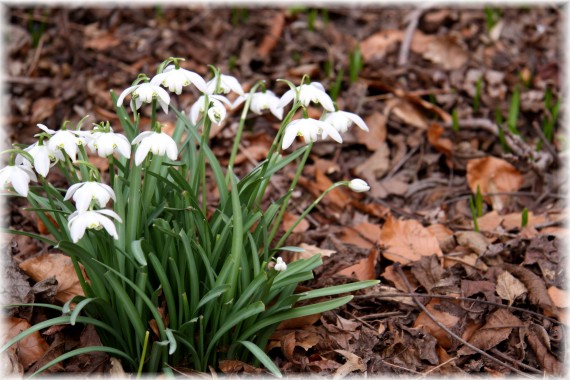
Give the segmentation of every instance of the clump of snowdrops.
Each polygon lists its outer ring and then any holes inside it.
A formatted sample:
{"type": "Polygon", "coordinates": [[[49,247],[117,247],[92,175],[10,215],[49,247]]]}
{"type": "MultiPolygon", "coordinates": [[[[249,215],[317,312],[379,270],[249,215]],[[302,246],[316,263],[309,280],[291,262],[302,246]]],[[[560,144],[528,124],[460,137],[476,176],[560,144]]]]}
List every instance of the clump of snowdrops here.
{"type": "Polygon", "coordinates": [[[35,304],[59,310],[61,316],[42,322],[23,332],[5,344],[1,351],[35,331],[58,324],[94,324],[104,346],[80,348],[66,353],[40,368],[38,372],[66,358],[90,351],[103,351],[121,359],[126,370],[139,373],[172,372],[172,366],[185,365],[203,372],[223,359],[236,359],[262,365],[279,377],[280,372],[263,350],[278,322],[333,309],[348,303],[353,296],[330,297],[372,286],[377,281],[366,281],[296,293],[297,283],[313,278],[312,270],[322,263],[319,255],[287,263],[279,255],[280,251],[300,249],[282,246],[292,230],[329,191],[339,186],[347,186],[357,192],[369,190],[368,184],[359,179],[337,182],[324,192],[275,243],[275,236],[315,140],[330,138],[341,144],[343,133],[353,124],[367,131],[367,126],[358,115],[336,110],[333,102],[320,83],[302,83],[298,86],[286,81],[290,88],[280,99],[259,81],[245,94],[237,79],[211,67],[212,79],[207,82],[199,75],[180,66],[182,59],[171,57],[158,67],[157,73],[152,79],[142,74],[118,96],[111,94],[123,134],[115,132],[109,122],[96,123],[90,131],[81,130],[83,119],[75,127],[66,122],[57,131],[40,124],[36,143],[26,148],[17,145],[3,153],[10,155],[8,165],[0,170],[0,184],[9,194],[26,197],[31,207],[50,232],[47,236],[12,230],[8,232],[32,236],[57,248],[70,256],[85,296],[77,296],[62,306],[35,304]],[[265,160],[242,178],[235,176],[233,168],[246,117],[250,111],[258,115],[268,111],[283,121],[265,160]],[[227,168],[223,168],[209,146],[211,124],[219,124],[226,118],[227,109],[244,105],[227,168]],[[270,177],[288,165],[297,165],[296,174],[286,194],[263,209],[262,203],[270,177]],[[187,113],[174,108],[171,97],[193,86],[201,95],[187,113]],[[108,183],[104,183],[102,172],[88,160],[87,149],[108,160],[108,183]],[[207,215],[206,202],[210,181],[215,181],[220,200],[213,213],[207,215]],[[71,185],[68,189],[55,188],[45,177],[57,167],[71,185]],[[162,130],[161,114],[174,113],[177,119],[172,134],[162,130]],[[306,108],[312,102],[324,108],[320,120],[308,118],[306,108]],[[151,107],[150,123],[143,123],[139,113],[143,107],[151,107]],[[296,151],[290,149],[298,136],[303,136],[305,144],[298,142],[296,151]],[[226,96],[231,91],[238,94],[233,104],[226,96]],[[130,112],[123,105],[130,98],[130,112]],[[300,109],[303,117],[293,120],[300,109]]]}

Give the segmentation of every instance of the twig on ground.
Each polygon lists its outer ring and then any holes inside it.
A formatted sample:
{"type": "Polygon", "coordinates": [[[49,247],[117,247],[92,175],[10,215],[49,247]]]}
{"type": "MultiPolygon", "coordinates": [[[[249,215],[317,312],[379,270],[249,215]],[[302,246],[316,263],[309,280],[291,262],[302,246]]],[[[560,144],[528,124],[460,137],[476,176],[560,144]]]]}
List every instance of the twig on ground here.
{"type": "MultiPolygon", "coordinates": [[[[534,171],[539,175],[543,175],[547,168],[555,159],[550,152],[541,151],[537,152],[520,138],[520,136],[514,134],[507,130],[504,130],[505,139],[508,146],[515,155],[527,162],[534,171]]],[[[482,129],[487,131],[498,137],[499,135],[499,126],[487,119],[464,119],[457,121],[461,128],[472,129],[482,129]]],[[[453,122],[444,122],[443,125],[448,128],[452,127],[453,122]]]]}
{"type": "Polygon", "coordinates": [[[403,66],[407,64],[409,53],[410,48],[414,33],[417,27],[420,18],[423,12],[429,5],[419,7],[413,11],[406,17],[408,21],[408,25],[406,29],[405,34],[401,46],[399,54],[398,63],[399,66],[403,66]]]}
{"type": "MultiPolygon", "coordinates": [[[[509,369],[514,372],[524,377],[534,379],[534,377],[528,374],[517,369],[510,365],[505,363],[473,345],[462,338],[453,332],[446,326],[439,321],[414,295],[412,298],[419,308],[439,327],[449,335],[463,344],[467,347],[486,357],[497,364],[509,369]]],[[[394,264],[396,270],[398,274],[408,289],[409,292],[412,289],[407,278],[403,272],[399,264],[394,264]]]]}

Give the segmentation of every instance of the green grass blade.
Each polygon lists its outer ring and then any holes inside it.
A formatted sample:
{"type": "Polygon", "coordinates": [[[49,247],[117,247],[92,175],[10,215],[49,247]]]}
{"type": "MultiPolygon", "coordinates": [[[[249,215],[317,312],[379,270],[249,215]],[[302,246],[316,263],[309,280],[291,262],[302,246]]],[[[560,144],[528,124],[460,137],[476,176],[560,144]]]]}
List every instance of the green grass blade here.
{"type": "Polygon", "coordinates": [[[282,378],[282,375],[278,368],[273,361],[269,358],[265,352],[252,342],[248,341],[237,341],[246,347],[266,368],[278,378],[282,378]]]}

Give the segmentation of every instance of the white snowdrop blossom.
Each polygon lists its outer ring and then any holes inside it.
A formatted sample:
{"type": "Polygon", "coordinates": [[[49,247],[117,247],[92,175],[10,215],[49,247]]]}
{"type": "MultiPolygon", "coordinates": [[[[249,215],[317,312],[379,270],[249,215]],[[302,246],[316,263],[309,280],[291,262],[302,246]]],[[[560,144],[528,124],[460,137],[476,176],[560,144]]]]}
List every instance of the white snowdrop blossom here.
{"type": "MultiPolygon", "coordinates": [[[[250,107],[251,111],[259,115],[261,115],[263,111],[269,109],[274,116],[280,120],[282,119],[284,110],[283,107],[279,107],[279,103],[280,99],[270,90],[266,90],[265,92],[254,93],[251,100],[250,107]]],[[[249,94],[245,94],[238,97],[233,103],[232,108],[236,108],[238,106],[242,103],[245,102],[249,94]]]]}
{"type": "Polygon", "coordinates": [[[162,85],[178,95],[180,95],[183,87],[187,86],[192,83],[202,92],[207,94],[208,88],[203,78],[194,72],[181,68],[176,69],[174,65],[169,65],[162,72],[151,79],[150,84],[153,85],[162,85]]]}
{"type": "Polygon", "coordinates": [[[276,271],[281,272],[285,271],[287,269],[287,265],[283,260],[281,257],[277,257],[276,262],[274,268],[276,271]]]}
{"type": "Polygon", "coordinates": [[[0,169],[0,185],[2,188],[6,188],[8,184],[11,184],[16,193],[25,197],[28,195],[29,187],[30,180],[37,181],[37,177],[33,171],[28,167],[23,165],[19,165],[15,166],[11,165],[0,169]]]}
{"type": "Polygon", "coordinates": [[[131,145],[127,138],[123,135],[115,133],[111,131],[109,132],[93,132],[87,146],[94,152],[97,152],[99,157],[107,157],[116,152],[126,158],[130,158],[131,154],[131,145]]]}
{"type": "Polygon", "coordinates": [[[297,87],[297,91],[291,89],[284,93],[280,100],[278,106],[282,108],[296,98],[298,91],[299,100],[303,106],[307,107],[310,102],[318,103],[322,105],[324,109],[330,112],[334,112],[335,110],[333,102],[329,95],[325,91],[323,86],[318,82],[313,82],[310,84],[304,84],[297,87]]]}
{"type": "Polygon", "coordinates": [[[342,144],[342,138],[337,130],[331,125],[320,120],[306,118],[292,121],[286,127],[282,144],[282,149],[287,149],[293,142],[296,136],[303,136],[306,142],[313,142],[317,140],[319,135],[322,135],[323,139],[330,135],[332,139],[342,144]]]}
{"type": "Polygon", "coordinates": [[[42,124],[36,125],[45,132],[51,135],[48,141],[48,148],[53,152],[64,150],[73,161],[76,161],[78,149],[78,145],[86,145],[86,136],[79,131],[61,130],[55,131],[42,124]]]}
{"type": "Polygon", "coordinates": [[[110,199],[116,200],[114,191],[111,187],[105,184],[93,181],[88,182],[76,183],[69,188],[64,199],[65,200],[73,199],[76,204],[77,211],[87,211],[93,201],[102,208],[106,206],[110,199]]]}
{"type": "Polygon", "coordinates": [[[15,165],[23,165],[29,168],[34,168],[39,175],[46,177],[51,167],[59,160],[65,160],[61,152],[62,151],[53,151],[49,149],[47,145],[39,145],[38,141],[23,150],[31,155],[33,159],[33,164],[27,158],[22,155],[17,155],[15,159],[15,165]]]}
{"type": "MultiPolygon", "coordinates": [[[[243,89],[239,82],[235,77],[228,75],[220,74],[219,83],[218,93],[228,94],[231,90],[232,91],[242,96],[244,93],[243,89]]],[[[217,83],[217,79],[213,77],[213,79],[207,82],[207,94],[214,94],[216,87],[217,83]]]]}
{"type": "MultiPolygon", "coordinates": [[[[224,105],[225,104],[231,107],[231,103],[226,97],[219,95],[208,95],[208,101],[213,105],[207,109],[208,115],[211,121],[219,125],[224,119],[227,113],[226,108],[224,105]]],[[[198,120],[200,114],[204,112],[207,106],[206,103],[206,96],[202,95],[190,108],[190,119],[194,125],[198,120]]]]}
{"type": "Polygon", "coordinates": [[[103,228],[116,240],[118,240],[118,234],[114,222],[109,217],[113,218],[122,223],[121,217],[111,210],[94,210],[92,211],[76,211],[69,216],[68,223],[68,228],[73,242],[76,243],[84,236],[86,229],[92,229],[99,230],[103,228]]]}
{"type": "Polygon", "coordinates": [[[122,92],[117,101],[118,108],[123,102],[125,98],[128,94],[131,94],[132,98],[135,102],[135,107],[137,110],[141,107],[142,103],[152,103],[153,99],[156,99],[166,114],[168,111],[168,106],[170,102],[170,97],[167,91],[162,88],[157,84],[156,84],[146,82],[129,87],[122,92]]]}
{"type": "Polygon", "coordinates": [[[137,166],[141,164],[150,152],[156,155],[164,156],[165,155],[171,160],[176,160],[178,153],[178,148],[176,142],[168,135],[164,133],[147,131],[141,133],[133,140],[132,144],[139,144],[135,154],[135,163],[137,166]]]}
{"type": "Polygon", "coordinates": [[[364,180],[360,179],[354,179],[349,182],[349,183],[348,187],[352,190],[356,192],[366,192],[370,190],[370,187],[364,180]]]}
{"type": "Polygon", "coordinates": [[[341,133],[345,133],[348,129],[354,122],[357,126],[361,129],[367,132],[370,131],[363,119],[359,116],[353,113],[342,111],[338,111],[327,114],[324,121],[331,124],[335,129],[341,133]]]}

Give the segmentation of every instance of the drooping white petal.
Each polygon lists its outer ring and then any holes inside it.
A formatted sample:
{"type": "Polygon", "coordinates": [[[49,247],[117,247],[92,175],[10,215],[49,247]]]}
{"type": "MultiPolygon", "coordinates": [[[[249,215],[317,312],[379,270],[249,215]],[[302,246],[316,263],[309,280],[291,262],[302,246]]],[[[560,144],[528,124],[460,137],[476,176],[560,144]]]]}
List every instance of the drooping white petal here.
{"type": "Polygon", "coordinates": [[[298,120],[296,120],[288,124],[288,125],[285,130],[282,145],[282,149],[286,149],[291,146],[293,142],[298,134],[299,130],[298,124],[298,120]]]}
{"type": "Polygon", "coordinates": [[[72,219],[70,218],[69,226],[70,232],[71,237],[73,242],[76,243],[84,236],[87,226],[89,222],[86,218],[81,218],[80,213],[72,219]]]}
{"type": "Polygon", "coordinates": [[[104,227],[108,234],[112,236],[115,240],[118,240],[118,235],[114,222],[107,218],[101,215],[98,215],[98,220],[103,227],[104,227]]]}
{"type": "Polygon", "coordinates": [[[282,108],[284,107],[294,99],[296,95],[296,92],[292,89],[289,90],[283,94],[277,106],[277,107],[282,108]]]}
{"type": "Polygon", "coordinates": [[[37,127],[44,131],[45,132],[51,135],[55,134],[56,132],[55,130],[49,129],[46,125],[42,124],[37,124],[37,127]]]}
{"type": "Polygon", "coordinates": [[[74,194],[84,183],[82,181],[81,183],[77,183],[70,186],[64,198],[64,200],[68,200],[71,199],[74,194]]]}
{"type": "Polygon", "coordinates": [[[50,160],[49,153],[47,146],[40,145],[36,147],[34,157],[34,167],[38,174],[42,175],[45,178],[48,174],[51,162],[50,160]]]}
{"type": "Polygon", "coordinates": [[[13,187],[16,192],[21,195],[25,197],[27,196],[29,188],[29,184],[30,180],[29,176],[22,170],[20,168],[14,167],[14,169],[10,179],[13,187]]]}
{"type": "Polygon", "coordinates": [[[102,214],[106,215],[115,219],[119,222],[122,223],[122,220],[118,214],[111,210],[105,209],[101,209],[103,210],[96,210],[96,212],[102,214]]]}
{"type": "Polygon", "coordinates": [[[151,148],[151,141],[148,139],[146,139],[141,141],[135,153],[135,165],[140,165],[144,160],[148,154],[151,148]]]}
{"type": "Polygon", "coordinates": [[[155,133],[151,131],[145,131],[143,132],[142,132],[137,136],[133,139],[132,144],[133,145],[137,144],[141,141],[149,136],[151,136],[155,133]]]}
{"type": "Polygon", "coordinates": [[[139,87],[139,85],[136,85],[129,87],[122,92],[117,100],[117,102],[116,106],[119,107],[121,106],[123,102],[127,95],[128,95],[134,91],[139,87]]]}

